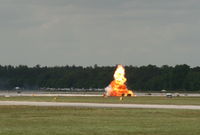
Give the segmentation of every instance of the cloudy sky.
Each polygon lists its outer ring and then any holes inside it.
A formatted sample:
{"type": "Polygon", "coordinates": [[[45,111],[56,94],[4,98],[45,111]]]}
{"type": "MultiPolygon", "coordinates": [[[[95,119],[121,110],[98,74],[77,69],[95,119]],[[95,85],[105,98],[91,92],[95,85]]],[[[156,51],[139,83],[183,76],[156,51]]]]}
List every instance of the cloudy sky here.
{"type": "Polygon", "coordinates": [[[43,66],[68,65],[76,65],[87,66],[96,64],[101,65],[112,65],[121,64],[138,66],[152,64],[160,66],[167,64],[173,66],[177,64],[187,64],[191,66],[200,66],[200,44],[200,1],[198,0],[0,0],[0,65],[7,65],[9,64],[14,65],[24,64],[29,66],[33,66],[39,64],[43,66]]]}

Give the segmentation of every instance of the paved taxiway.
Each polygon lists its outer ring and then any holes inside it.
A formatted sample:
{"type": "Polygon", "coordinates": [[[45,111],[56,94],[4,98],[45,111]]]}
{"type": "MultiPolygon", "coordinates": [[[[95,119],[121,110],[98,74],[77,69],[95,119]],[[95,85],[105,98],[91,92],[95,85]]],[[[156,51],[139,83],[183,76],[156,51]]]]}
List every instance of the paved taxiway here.
{"type": "Polygon", "coordinates": [[[192,105],[162,105],[144,104],[117,104],[99,103],[74,103],[52,102],[39,102],[21,101],[0,101],[0,105],[17,105],[34,106],[44,106],[65,107],[84,107],[101,108],[146,108],[163,109],[191,109],[200,110],[200,106],[192,105]]]}

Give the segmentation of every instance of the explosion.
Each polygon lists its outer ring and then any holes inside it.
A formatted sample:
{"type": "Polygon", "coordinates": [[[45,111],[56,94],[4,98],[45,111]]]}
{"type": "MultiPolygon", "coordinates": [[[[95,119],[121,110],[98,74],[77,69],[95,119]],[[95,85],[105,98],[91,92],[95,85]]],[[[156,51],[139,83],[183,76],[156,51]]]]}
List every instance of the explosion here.
{"type": "Polygon", "coordinates": [[[122,65],[118,65],[116,70],[114,74],[114,79],[110,84],[109,86],[105,88],[106,94],[106,96],[135,96],[135,94],[130,90],[128,90],[126,84],[125,84],[127,80],[125,77],[125,70],[123,66],[122,65]]]}

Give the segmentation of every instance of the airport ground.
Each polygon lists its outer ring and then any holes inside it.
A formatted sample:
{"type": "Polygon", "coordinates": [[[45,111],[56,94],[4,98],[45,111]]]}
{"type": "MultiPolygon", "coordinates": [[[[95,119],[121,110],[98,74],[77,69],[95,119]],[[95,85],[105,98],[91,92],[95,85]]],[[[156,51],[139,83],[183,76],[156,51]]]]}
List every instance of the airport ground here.
{"type": "Polygon", "coordinates": [[[165,95],[159,96],[146,96],[128,97],[124,97],[123,100],[120,100],[120,97],[108,97],[106,98],[101,95],[97,96],[93,95],[94,96],[88,96],[84,95],[80,96],[78,93],[78,95],[74,94],[76,95],[63,96],[62,94],[57,95],[57,94],[49,96],[45,95],[32,95],[26,96],[22,95],[6,96],[0,96],[0,101],[23,101],[50,102],[57,102],[84,103],[102,103],[121,104],[149,104],[168,105],[200,105],[200,97],[198,96],[175,96],[171,98],[167,98],[165,95]]]}
{"type": "MultiPolygon", "coordinates": [[[[104,107],[96,108],[98,107],[60,106],[55,106],[17,105],[0,105],[0,135],[47,135],[45,134],[52,135],[85,135],[89,134],[102,135],[119,135],[123,134],[132,135],[170,135],[168,134],[177,135],[199,135],[200,133],[199,127],[200,127],[200,109],[167,109],[133,108],[126,108],[104,107]]],[[[126,97],[122,100],[119,100],[119,97],[111,97],[105,98],[101,96],[101,94],[96,95],[94,94],[87,96],[87,94],[79,94],[79,96],[73,94],[68,96],[67,95],[47,93],[24,93],[29,95],[27,96],[23,95],[23,93],[5,93],[1,93],[0,102],[14,102],[12,101],[22,102],[26,101],[31,102],[35,102],[41,105],[44,102],[49,104],[60,103],[94,103],[103,104],[126,105],[130,105],[134,104],[145,105],[149,104],[156,105],[176,105],[180,106],[184,105],[200,107],[200,96],[189,96],[185,94],[168,98],[164,95],[153,95],[144,94],[144,96],[130,97],[126,97]]]]}
{"type": "MultiPolygon", "coordinates": [[[[104,92],[105,91],[50,91],[32,90],[19,90],[21,91],[13,90],[0,90],[0,96],[34,96],[32,95],[37,96],[102,96],[104,92]]],[[[178,91],[168,91],[164,92],[148,91],[144,91],[142,92],[138,91],[134,91],[134,93],[138,96],[164,96],[168,93],[170,93],[174,96],[178,96],[176,95],[183,96],[187,96],[200,97],[200,91],[196,92],[178,91]]]]}
{"type": "Polygon", "coordinates": [[[129,135],[170,135],[199,135],[200,133],[199,127],[200,127],[200,110],[193,110],[161,109],[137,109],[115,108],[99,108],[65,107],[47,107],[25,106],[0,106],[0,135],[54,135],[103,135],[120,135],[124,134],[129,135]]]}

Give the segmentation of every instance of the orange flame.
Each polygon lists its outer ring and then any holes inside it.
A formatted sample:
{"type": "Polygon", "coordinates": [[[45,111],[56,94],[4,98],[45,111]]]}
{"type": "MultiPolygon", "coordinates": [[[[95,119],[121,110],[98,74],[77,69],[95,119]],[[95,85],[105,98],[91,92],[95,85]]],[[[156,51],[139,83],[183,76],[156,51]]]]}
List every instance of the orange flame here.
{"type": "Polygon", "coordinates": [[[105,90],[106,90],[106,95],[109,96],[134,96],[134,93],[130,90],[128,90],[126,84],[125,84],[127,80],[125,77],[125,70],[123,66],[122,65],[118,65],[116,70],[114,74],[114,79],[110,84],[105,90]]]}

